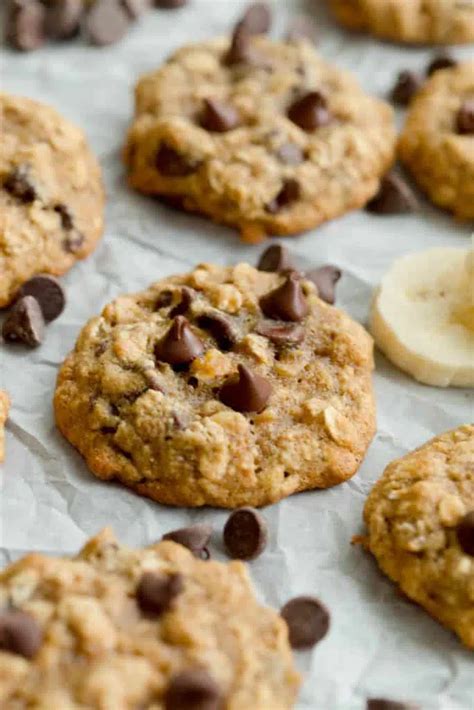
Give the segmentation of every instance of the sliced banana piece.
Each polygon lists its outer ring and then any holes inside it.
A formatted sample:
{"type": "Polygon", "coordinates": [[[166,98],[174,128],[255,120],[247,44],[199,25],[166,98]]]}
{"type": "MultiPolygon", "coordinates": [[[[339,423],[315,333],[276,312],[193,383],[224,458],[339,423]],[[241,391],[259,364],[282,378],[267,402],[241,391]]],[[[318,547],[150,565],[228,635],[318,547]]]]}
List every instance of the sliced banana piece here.
{"type": "Polygon", "coordinates": [[[474,388],[474,249],[436,248],[405,256],[395,261],[374,294],[370,319],[370,330],[379,349],[396,365],[422,383],[442,387],[457,386],[474,388]]]}

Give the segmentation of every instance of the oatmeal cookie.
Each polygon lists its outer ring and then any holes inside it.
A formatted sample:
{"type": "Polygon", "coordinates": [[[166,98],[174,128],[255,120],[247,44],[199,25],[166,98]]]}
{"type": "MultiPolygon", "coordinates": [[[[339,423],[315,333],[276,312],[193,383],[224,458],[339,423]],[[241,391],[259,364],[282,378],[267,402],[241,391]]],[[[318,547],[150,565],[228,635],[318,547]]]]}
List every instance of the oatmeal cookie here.
{"type": "Polygon", "coordinates": [[[0,463],[3,462],[5,453],[4,440],[4,427],[8,414],[10,403],[9,397],[6,392],[0,390],[0,463]]]}

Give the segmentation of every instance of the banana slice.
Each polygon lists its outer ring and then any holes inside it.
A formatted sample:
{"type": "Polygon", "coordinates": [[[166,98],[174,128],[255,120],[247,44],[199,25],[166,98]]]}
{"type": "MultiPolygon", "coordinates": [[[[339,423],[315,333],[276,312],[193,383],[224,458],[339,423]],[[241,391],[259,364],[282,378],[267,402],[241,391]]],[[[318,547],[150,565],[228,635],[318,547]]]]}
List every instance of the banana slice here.
{"type": "Polygon", "coordinates": [[[393,363],[422,383],[442,387],[454,386],[474,387],[474,240],[472,249],[438,248],[408,255],[395,261],[374,295],[370,319],[370,329],[378,347],[393,363]]]}

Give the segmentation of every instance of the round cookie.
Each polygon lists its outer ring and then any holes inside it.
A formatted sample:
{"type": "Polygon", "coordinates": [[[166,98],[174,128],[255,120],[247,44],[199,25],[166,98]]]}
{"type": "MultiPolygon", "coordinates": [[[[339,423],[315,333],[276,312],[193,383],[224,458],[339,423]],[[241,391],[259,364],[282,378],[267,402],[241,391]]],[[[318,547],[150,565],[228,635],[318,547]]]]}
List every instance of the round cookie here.
{"type": "Polygon", "coordinates": [[[320,58],[309,41],[275,42],[263,36],[239,35],[238,27],[233,37],[187,46],[178,51],[157,71],[143,77],[137,85],[135,118],[128,135],[124,154],[131,186],[142,192],[172,198],[173,203],[187,210],[201,212],[218,222],[237,226],[246,241],[257,242],[268,234],[296,234],[363,205],[377,192],[380,179],[393,161],[395,139],[392,110],[386,103],[365,94],[351,76],[329,65],[320,58]]]}
{"type": "Polygon", "coordinates": [[[474,61],[462,63],[452,68],[437,71],[412,100],[404,128],[400,137],[398,149],[400,160],[404,163],[419,185],[434,203],[453,212],[458,219],[474,220],[474,61]]]}
{"type": "Polygon", "coordinates": [[[0,307],[8,305],[22,284],[37,273],[62,274],[74,265],[76,260],[86,257],[94,248],[103,231],[104,193],[99,165],[90,150],[82,132],[50,107],[32,100],[0,93],[0,141],[2,146],[0,160],[0,307]]]}
{"type": "Polygon", "coordinates": [[[60,371],[55,396],[56,421],[63,434],[81,452],[93,473],[103,479],[117,479],[139,493],[166,504],[189,506],[215,505],[228,508],[269,504],[298,491],[335,485],[354,475],[375,432],[375,410],[372,384],[373,342],[365,330],[344,313],[318,299],[315,286],[294,273],[267,273],[243,264],[227,268],[204,264],[187,274],[164,279],[143,292],[118,298],[87,324],[60,371]]]}
{"type": "Polygon", "coordinates": [[[367,31],[376,36],[397,42],[421,44],[457,44],[474,42],[474,4],[465,0],[329,0],[336,17],[341,23],[351,29],[367,31]]]}
{"type": "Polygon", "coordinates": [[[436,437],[417,450],[390,464],[371,492],[365,506],[364,517],[368,530],[366,545],[376,558],[381,568],[409,598],[417,602],[436,619],[456,632],[466,646],[474,650],[474,424],[469,424],[436,437]]]}
{"type": "Polygon", "coordinates": [[[245,566],[240,562],[222,563],[198,560],[185,547],[166,541],[138,551],[119,546],[109,529],[89,541],[75,558],[52,558],[32,553],[0,573],[0,654],[0,701],[3,707],[33,707],[82,710],[156,708],[171,710],[199,708],[245,708],[286,710],[292,707],[301,681],[293,665],[286,625],[276,612],[262,606],[256,601],[245,566]]]}

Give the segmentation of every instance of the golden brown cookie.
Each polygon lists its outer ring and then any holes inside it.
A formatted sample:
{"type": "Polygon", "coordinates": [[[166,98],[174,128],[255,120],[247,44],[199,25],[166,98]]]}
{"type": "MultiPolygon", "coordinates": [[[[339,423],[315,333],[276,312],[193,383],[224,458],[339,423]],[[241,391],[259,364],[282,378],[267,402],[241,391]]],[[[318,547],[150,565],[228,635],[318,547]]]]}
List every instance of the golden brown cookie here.
{"type": "Polygon", "coordinates": [[[474,61],[462,63],[452,68],[436,71],[413,100],[399,142],[398,150],[400,159],[412,174],[419,185],[434,203],[453,212],[456,217],[467,220],[474,220],[474,61]]]}
{"type": "Polygon", "coordinates": [[[286,710],[293,707],[300,681],[294,668],[286,625],[279,615],[256,601],[245,566],[240,562],[221,563],[196,559],[188,550],[172,542],[163,542],[138,551],[119,546],[109,529],[89,541],[76,558],[52,558],[33,553],[0,572],[0,702],[2,708],[42,708],[62,710],[104,710],[109,707],[124,710],[177,710],[197,707],[197,698],[204,703],[198,707],[261,710],[286,710]]]}
{"type": "Polygon", "coordinates": [[[336,17],[341,23],[351,29],[367,31],[376,36],[397,42],[427,44],[456,44],[474,42],[474,4],[469,0],[329,0],[336,17]]]}
{"type": "Polygon", "coordinates": [[[233,37],[187,46],[176,52],[160,69],[143,77],[137,84],[135,118],[128,135],[124,154],[131,186],[144,193],[168,197],[186,210],[202,212],[216,221],[237,226],[246,241],[258,241],[268,234],[296,234],[363,205],[376,193],[380,179],[393,161],[395,136],[391,108],[382,101],[366,95],[351,76],[323,61],[308,41],[276,42],[262,36],[245,36],[245,46],[238,44],[238,33],[233,37]]]}
{"type": "Polygon", "coordinates": [[[409,598],[417,602],[436,619],[456,632],[466,646],[474,650],[474,425],[470,424],[448,432],[433,439],[420,448],[389,465],[369,495],[365,508],[364,517],[368,530],[366,545],[376,558],[381,568],[401,589],[409,598]]]}
{"type": "Polygon", "coordinates": [[[76,260],[86,257],[94,248],[103,231],[104,193],[99,165],[90,150],[82,132],[50,107],[30,99],[13,96],[3,93],[0,97],[0,253],[0,307],[7,305],[24,282],[37,273],[61,274],[73,266],[76,260]]]}
{"type": "Polygon", "coordinates": [[[3,462],[5,453],[4,440],[4,425],[6,421],[10,404],[10,401],[7,393],[1,390],[0,391],[0,463],[3,462]]]}
{"type": "Polygon", "coordinates": [[[105,480],[117,479],[139,493],[166,504],[192,506],[212,505],[226,507],[269,504],[300,490],[331,487],[356,473],[375,431],[375,410],[372,384],[373,344],[365,330],[341,311],[319,300],[315,285],[294,273],[274,273],[259,271],[246,264],[225,268],[204,263],[188,274],[164,279],[141,293],[119,297],[85,326],[73,351],[60,369],[55,398],[56,421],[63,434],[83,454],[92,473],[105,480]]]}

